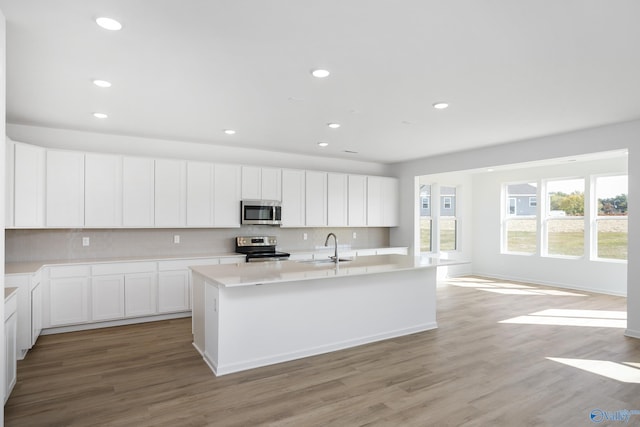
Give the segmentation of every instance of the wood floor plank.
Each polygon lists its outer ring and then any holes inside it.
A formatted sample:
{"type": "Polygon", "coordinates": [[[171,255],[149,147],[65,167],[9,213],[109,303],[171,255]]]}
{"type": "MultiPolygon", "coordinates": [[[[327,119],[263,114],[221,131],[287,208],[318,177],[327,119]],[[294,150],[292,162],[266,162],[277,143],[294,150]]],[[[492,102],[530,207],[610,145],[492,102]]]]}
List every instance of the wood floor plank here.
{"type": "MultiPolygon", "coordinates": [[[[438,329],[335,352],[216,378],[192,346],[190,318],[39,337],[38,343],[18,365],[18,382],[5,408],[5,424],[10,427],[65,426],[335,426],[567,426],[590,425],[590,410],[640,410],[640,385],[603,376],[549,359],[559,358],[609,361],[632,370],[640,367],[623,363],[640,363],[640,341],[626,337],[620,327],[592,327],[534,323],[548,309],[559,309],[569,319],[576,310],[626,311],[625,298],[475,277],[445,281],[438,286],[438,329]],[[532,323],[508,323],[509,319],[528,315],[532,323]]],[[[629,425],[640,425],[640,415],[634,415],[629,425]]]]}

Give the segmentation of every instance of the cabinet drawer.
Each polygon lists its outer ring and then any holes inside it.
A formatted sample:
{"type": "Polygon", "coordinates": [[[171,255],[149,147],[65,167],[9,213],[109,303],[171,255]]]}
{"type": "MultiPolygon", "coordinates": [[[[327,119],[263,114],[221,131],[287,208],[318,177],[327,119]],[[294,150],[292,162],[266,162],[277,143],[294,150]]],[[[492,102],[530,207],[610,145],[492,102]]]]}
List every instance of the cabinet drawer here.
{"type": "Polygon", "coordinates": [[[186,269],[190,266],[201,265],[216,265],[220,263],[220,259],[216,258],[207,259],[203,258],[199,258],[195,259],[182,259],[178,260],[158,261],[158,271],[169,271],[182,270],[186,269]]]}
{"type": "Polygon", "coordinates": [[[75,277],[85,277],[90,276],[91,270],[90,265],[79,265],[75,266],[69,266],[49,267],[49,277],[52,278],[75,277]]]}
{"type": "Polygon", "coordinates": [[[98,264],[92,266],[92,276],[118,274],[138,273],[151,272],[156,272],[156,262],[132,262],[130,263],[120,263],[98,264]]]}

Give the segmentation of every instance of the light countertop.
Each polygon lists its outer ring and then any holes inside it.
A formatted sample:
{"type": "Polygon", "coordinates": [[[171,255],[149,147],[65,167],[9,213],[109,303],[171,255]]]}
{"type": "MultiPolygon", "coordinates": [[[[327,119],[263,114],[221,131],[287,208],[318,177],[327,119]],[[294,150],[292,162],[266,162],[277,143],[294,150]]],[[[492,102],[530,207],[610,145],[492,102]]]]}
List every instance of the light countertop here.
{"type": "Polygon", "coordinates": [[[153,256],[140,256],[88,259],[61,260],[52,260],[25,262],[5,263],[5,275],[16,274],[25,274],[34,273],[44,266],[63,265],[93,264],[104,263],[125,262],[148,261],[158,261],[188,259],[202,259],[232,257],[240,257],[244,255],[233,252],[231,253],[225,253],[189,255],[163,256],[159,255],[153,256]]]}
{"type": "Polygon", "coordinates": [[[465,262],[460,261],[442,260],[435,257],[415,257],[403,255],[377,255],[356,257],[351,261],[341,261],[338,266],[331,262],[297,261],[282,261],[247,263],[223,265],[199,266],[190,267],[195,273],[199,274],[212,283],[225,287],[234,287],[269,284],[348,276],[381,273],[397,271],[430,268],[460,264],[465,262]]]}

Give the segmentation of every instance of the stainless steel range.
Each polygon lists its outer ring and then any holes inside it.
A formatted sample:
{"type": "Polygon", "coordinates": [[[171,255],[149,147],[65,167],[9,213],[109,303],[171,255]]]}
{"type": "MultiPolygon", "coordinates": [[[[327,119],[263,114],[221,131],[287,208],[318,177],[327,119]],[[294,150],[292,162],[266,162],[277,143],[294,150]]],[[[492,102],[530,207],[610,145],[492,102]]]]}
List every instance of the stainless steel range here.
{"type": "Polygon", "coordinates": [[[276,251],[277,240],[275,236],[242,236],[236,238],[236,253],[246,254],[246,261],[249,262],[267,261],[286,260],[290,257],[290,253],[276,251]]]}

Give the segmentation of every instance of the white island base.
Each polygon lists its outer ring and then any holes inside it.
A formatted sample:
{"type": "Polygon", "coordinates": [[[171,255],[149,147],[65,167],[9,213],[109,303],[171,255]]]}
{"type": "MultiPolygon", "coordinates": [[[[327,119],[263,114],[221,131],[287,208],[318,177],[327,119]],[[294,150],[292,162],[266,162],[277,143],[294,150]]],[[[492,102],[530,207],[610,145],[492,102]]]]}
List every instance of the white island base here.
{"type": "Polygon", "coordinates": [[[435,266],[387,271],[379,266],[369,265],[373,260],[368,257],[366,267],[354,261],[347,267],[340,266],[337,275],[333,265],[321,267],[288,261],[273,263],[262,263],[260,268],[252,264],[241,264],[230,266],[193,267],[193,321],[194,345],[215,374],[222,375],[342,349],[436,328],[436,270],[435,266]],[[247,269],[262,268],[263,284],[230,284],[226,279],[233,275],[228,269],[234,269],[248,277],[247,269]],[[296,274],[305,276],[294,281],[296,274]]]}

